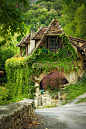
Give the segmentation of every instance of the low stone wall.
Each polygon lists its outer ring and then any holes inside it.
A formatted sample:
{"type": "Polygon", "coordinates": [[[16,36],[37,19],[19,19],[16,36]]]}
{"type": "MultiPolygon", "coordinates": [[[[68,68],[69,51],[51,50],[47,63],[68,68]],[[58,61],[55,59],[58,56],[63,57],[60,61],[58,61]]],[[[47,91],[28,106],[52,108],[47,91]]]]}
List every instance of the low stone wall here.
{"type": "Polygon", "coordinates": [[[35,98],[35,107],[37,108],[41,106],[44,107],[50,106],[54,106],[57,105],[58,101],[58,99],[52,99],[52,97],[47,93],[49,92],[44,92],[44,94],[39,93],[35,93],[36,97],[35,98]]]}
{"type": "Polygon", "coordinates": [[[33,117],[34,113],[34,100],[30,99],[23,99],[25,100],[14,103],[9,104],[4,106],[0,106],[0,129],[23,129],[25,123],[26,123],[33,117]]]}
{"type": "Polygon", "coordinates": [[[35,100],[35,106],[36,108],[41,107],[54,106],[61,106],[64,102],[65,104],[65,91],[64,91],[67,85],[69,85],[69,83],[67,84],[65,84],[61,86],[60,85],[61,91],[59,92],[58,93],[56,96],[55,95],[53,99],[49,94],[48,91],[44,92],[44,94],[41,94],[41,91],[38,85],[37,84],[36,90],[35,97],[36,95],[35,100]]]}

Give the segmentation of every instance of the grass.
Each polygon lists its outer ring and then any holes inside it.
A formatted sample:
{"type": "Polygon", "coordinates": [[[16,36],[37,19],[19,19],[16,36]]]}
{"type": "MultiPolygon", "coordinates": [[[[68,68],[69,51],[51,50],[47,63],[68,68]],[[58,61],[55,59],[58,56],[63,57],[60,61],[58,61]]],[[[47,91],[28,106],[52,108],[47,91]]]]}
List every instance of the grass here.
{"type": "Polygon", "coordinates": [[[76,98],[78,96],[86,92],[86,74],[79,80],[81,81],[79,81],[75,84],[68,85],[65,89],[66,95],[66,99],[65,104],[76,98]]]}
{"type": "Polygon", "coordinates": [[[86,97],[84,98],[83,98],[76,103],[86,102],[86,97]]]}

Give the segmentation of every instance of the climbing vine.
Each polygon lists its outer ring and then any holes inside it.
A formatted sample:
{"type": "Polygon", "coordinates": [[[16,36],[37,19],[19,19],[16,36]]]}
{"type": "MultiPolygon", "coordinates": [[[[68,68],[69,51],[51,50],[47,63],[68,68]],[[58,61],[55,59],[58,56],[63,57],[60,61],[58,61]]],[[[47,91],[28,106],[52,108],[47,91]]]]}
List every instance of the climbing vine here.
{"type": "Polygon", "coordinates": [[[33,54],[26,57],[13,57],[7,60],[6,59],[5,67],[7,74],[7,83],[6,88],[9,89],[9,98],[11,99],[16,96],[17,97],[21,97],[34,98],[35,87],[34,84],[34,77],[36,76],[38,77],[41,72],[48,72],[51,68],[55,68],[59,70],[58,71],[64,70],[64,72],[69,72],[74,69],[79,69],[77,58],[78,58],[77,54],[74,49],[70,43],[68,38],[64,35],[61,35],[62,41],[63,41],[62,46],[63,44],[63,49],[59,49],[58,53],[51,53],[48,49],[46,54],[42,52],[42,47],[40,50],[39,48],[34,51],[33,54]]]}

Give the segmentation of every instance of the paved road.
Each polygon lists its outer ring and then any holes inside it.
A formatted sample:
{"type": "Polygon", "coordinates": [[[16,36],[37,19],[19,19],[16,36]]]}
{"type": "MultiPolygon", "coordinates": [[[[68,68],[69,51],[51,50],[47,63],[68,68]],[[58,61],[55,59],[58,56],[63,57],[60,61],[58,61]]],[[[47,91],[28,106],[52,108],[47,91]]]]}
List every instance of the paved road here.
{"type": "Polygon", "coordinates": [[[84,103],[74,104],[68,104],[63,106],[51,108],[40,109],[36,109],[35,112],[36,113],[31,123],[31,120],[24,129],[35,129],[33,128],[38,129],[86,129],[86,102],[82,102],[84,103]]]}
{"type": "Polygon", "coordinates": [[[33,128],[38,129],[86,129],[86,102],[75,104],[77,102],[82,98],[86,97],[86,93],[83,94],[79,96],[75,99],[71,101],[67,104],[63,106],[51,108],[40,109],[36,109],[35,112],[34,118],[30,121],[29,122],[25,128],[23,129],[35,129],[33,128]]]}
{"type": "Polygon", "coordinates": [[[69,105],[71,104],[68,104],[63,106],[51,108],[43,109],[37,109],[35,110],[36,114],[40,115],[42,117],[43,115],[44,121],[46,124],[45,126],[44,124],[44,128],[42,124],[42,128],[40,126],[40,129],[82,129],[86,129],[86,102],[83,103],[69,105]]]}

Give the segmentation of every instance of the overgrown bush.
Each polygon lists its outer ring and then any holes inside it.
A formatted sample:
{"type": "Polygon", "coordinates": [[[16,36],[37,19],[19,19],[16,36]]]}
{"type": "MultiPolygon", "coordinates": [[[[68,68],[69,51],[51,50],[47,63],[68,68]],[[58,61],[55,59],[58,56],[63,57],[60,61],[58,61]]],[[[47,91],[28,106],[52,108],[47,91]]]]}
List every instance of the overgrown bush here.
{"type": "MultiPolygon", "coordinates": [[[[9,91],[9,101],[10,99],[13,100],[19,98],[24,98],[26,97],[30,99],[30,98],[34,99],[34,95],[35,89],[34,81],[35,77],[39,77],[39,75],[43,72],[47,73],[52,68],[54,68],[61,72],[61,70],[64,70],[64,72],[70,72],[70,70],[78,69],[78,62],[76,62],[77,56],[74,49],[71,44],[70,44],[68,39],[65,35],[61,35],[62,38],[64,42],[63,42],[67,49],[66,50],[65,55],[69,50],[71,53],[72,54],[64,58],[60,58],[60,54],[58,53],[51,53],[48,49],[47,53],[43,53],[42,48],[37,49],[30,55],[26,57],[13,57],[10,59],[6,60],[5,69],[6,67],[7,78],[7,82],[6,87],[9,91]],[[71,59],[72,56],[72,61],[71,59]]],[[[57,85],[57,89],[60,89],[58,87],[57,85]]],[[[62,57],[62,52],[61,55],[62,57]]],[[[58,92],[57,90],[55,91],[58,92]]]]}
{"type": "Polygon", "coordinates": [[[54,72],[50,74],[49,74],[44,77],[42,81],[43,87],[44,89],[49,91],[49,92],[52,96],[53,98],[55,94],[56,95],[59,90],[60,90],[60,86],[63,84],[65,84],[65,81],[67,84],[67,80],[66,82],[65,79],[65,77],[63,76],[58,72],[54,72]]]}
{"type": "Polygon", "coordinates": [[[2,74],[0,74],[0,86],[1,84],[6,82],[6,78],[5,65],[5,61],[9,58],[13,56],[14,54],[13,50],[9,49],[3,50],[0,49],[0,71],[4,71],[4,73],[2,74]]]}

